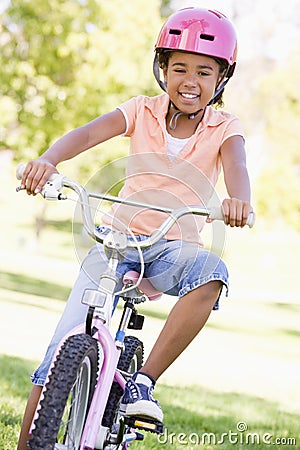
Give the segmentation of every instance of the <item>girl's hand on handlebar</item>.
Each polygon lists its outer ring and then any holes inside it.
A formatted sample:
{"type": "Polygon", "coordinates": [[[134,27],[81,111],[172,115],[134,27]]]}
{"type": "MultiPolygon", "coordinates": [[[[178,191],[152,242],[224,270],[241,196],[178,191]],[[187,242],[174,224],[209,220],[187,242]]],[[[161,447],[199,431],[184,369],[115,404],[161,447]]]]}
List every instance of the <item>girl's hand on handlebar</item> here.
{"type": "Polygon", "coordinates": [[[28,195],[35,195],[39,193],[49,179],[51,175],[58,172],[56,168],[53,164],[43,158],[39,159],[28,162],[24,171],[21,182],[21,188],[26,189],[28,195]]]}
{"type": "Polygon", "coordinates": [[[224,219],[225,224],[234,227],[243,227],[246,225],[247,219],[250,213],[254,211],[250,203],[247,201],[240,200],[236,198],[230,198],[228,199],[224,199],[222,203],[222,208],[224,219]]]}

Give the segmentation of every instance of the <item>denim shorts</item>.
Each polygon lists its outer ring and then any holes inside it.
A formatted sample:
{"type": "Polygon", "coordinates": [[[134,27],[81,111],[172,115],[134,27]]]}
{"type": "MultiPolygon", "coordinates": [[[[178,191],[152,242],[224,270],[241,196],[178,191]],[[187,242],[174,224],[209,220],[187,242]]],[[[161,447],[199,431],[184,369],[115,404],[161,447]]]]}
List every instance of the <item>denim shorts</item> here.
{"type": "MultiPolygon", "coordinates": [[[[226,295],[228,290],[228,272],[226,266],[220,257],[199,246],[182,241],[161,240],[156,244],[144,250],[145,270],[144,274],[156,289],[164,293],[174,296],[181,297],[193,290],[213,280],[219,280],[226,288],[226,295]]],[[[50,343],[43,362],[31,377],[33,384],[44,385],[55,350],[65,335],[71,330],[85,321],[87,306],[80,303],[85,288],[97,289],[100,275],[107,267],[107,259],[102,244],[95,244],[91,249],[82,264],[78,277],[70,294],[67,304],[50,343]]],[[[117,272],[119,279],[129,270],[140,270],[139,253],[133,249],[128,251],[122,263],[118,264],[117,272]]],[[[140,235],[135,238],[140,241],[144,240],[148,236],[140,235]]],[[[213,309],[219,309],[219,298],[213,309]]],[[[119,291],[122,283],[115,288],[119,291]]]]}

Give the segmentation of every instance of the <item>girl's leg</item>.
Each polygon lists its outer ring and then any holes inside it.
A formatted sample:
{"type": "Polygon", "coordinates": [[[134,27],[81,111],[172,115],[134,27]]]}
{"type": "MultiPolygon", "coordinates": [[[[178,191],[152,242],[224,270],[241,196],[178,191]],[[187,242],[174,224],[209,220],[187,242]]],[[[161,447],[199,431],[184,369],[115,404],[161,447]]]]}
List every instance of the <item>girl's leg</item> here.
{"type": "Polygon", "coordinates": [[[29,435],[30,428],[34,415],[40,396],[42,390],[42,386],[34,385],[29,396],[27,404],[25,411],[21,429],[18,443],[17,450],[28,450],[27,443],[29,435]]]}
{"type": "Polygon", "coordinates": [[[185,295],[177,302],[170,313],[166,322],[145,364],[139,371],[134,374],[131,380],[127,381],[125,391],[120,404],[120,411],[127,416],[146,417],[159,422],[163,422],[163,413],[159,404],[152,396],[152,391],[158,378],[175,360],[183,351],[198,333],[205,324],[219,296],[223,282],[215,280],[196,288],[185,295]]]}
{"type": "Polygon", "coordinates": [[[222,284],[220,281],[213,281],[201,286],[185,295],[174,305],[162,330],[147,360],[144,365],[140,370],[149,375],[156,380],[175,360],[189,344],[204,326],[219,295],[222,284]]]}
{"type": "Polygon", "coordinates": [[[179,241],[163,241],[144,251],[146,266],[145,273],[150,282],[159,290],[168,294],[180,297],[171,312],[149,356],[144,365],[126,384],[125,391],[121,400],[121,412],[128,416],[146,417],[162,422],[163,414],[159,404],[151,395],[156,381],[164,371],[168,368],[190,343],[206,323],[212,309],[217,309],[219,296],[223,285],[228,286],[228,273],[225,265],[218,256],[206,250],[194,245],[179,241]]]}

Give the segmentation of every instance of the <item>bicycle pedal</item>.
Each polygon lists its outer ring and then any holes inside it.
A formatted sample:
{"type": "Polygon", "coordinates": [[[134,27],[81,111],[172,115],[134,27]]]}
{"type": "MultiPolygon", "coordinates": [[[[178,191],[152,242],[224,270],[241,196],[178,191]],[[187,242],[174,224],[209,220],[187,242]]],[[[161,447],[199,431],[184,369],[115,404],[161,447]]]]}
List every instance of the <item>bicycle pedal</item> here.
{"type": "Polygon", "coordinates": [[[124,419],[124,423],[129,426],[133,428],[141,429],[147,431],[158,434],[163,434],[164,430],[164,424],[161,422],[153,420],[147,418],[135,417],[131,417],[125,416],[124,419]]]}

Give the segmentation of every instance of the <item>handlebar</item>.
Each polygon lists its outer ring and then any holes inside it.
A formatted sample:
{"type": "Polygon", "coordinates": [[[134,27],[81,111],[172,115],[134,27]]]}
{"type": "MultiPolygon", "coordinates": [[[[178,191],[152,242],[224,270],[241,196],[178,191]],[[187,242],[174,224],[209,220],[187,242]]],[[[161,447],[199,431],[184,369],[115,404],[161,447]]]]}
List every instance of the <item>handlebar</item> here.
{"type": "MultiPolygon", "coordinates": [[[[102,233],[96,228],[92,218],[89,200],[90,197],[117,203],[121,203],[126,205],[149,209],[169,214],[166,220],[146,239],[140,242],[127,240],[126,248],[137,248],[144,249],[156,243],[166,235],[179,218],[189,214],[193,214],[208,217],[213,220],[224,220],[221,207],[216,207],[206,208],[198,206],[188,206],[174,209],[128,200],[105,194],[100,194],[87,191],[82,185],[75,181],[69,179],[61,174],[52,174],[42,190],[41,195],[48,200],[64,200],[68,197],[60,191],[63,187],[71,189],[77,194],[80,200],[82,216],[84,225],[89,235],[98,242],[103,243],[106,238],[106,234],[102,233]]],[[[16,170],[16,175],[17,179],[21,180],[26,166],[23,164],[19,164],[16,170]]],[[[246,223],[251,229],[255,221],[255,214],[250,212],[246,223]]],[[[21,187],[16,187],[17,192],[21,190],[21,187]]]]}

